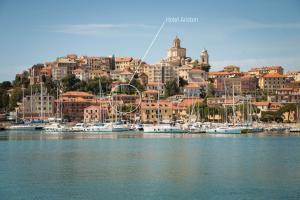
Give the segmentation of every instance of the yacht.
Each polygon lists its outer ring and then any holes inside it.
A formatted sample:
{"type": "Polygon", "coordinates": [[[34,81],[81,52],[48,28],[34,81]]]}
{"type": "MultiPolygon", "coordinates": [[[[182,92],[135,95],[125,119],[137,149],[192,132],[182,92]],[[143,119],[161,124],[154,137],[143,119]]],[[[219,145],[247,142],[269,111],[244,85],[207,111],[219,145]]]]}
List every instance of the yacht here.
{"type": "Polygon", "coordinates": [[[78,124],[74,124],[76,125],[72,127],[71,128],[70,130],[74,132],[83,132],[84,131],[86,126],[85,125],[84,123],[76,123],[78,124]]]}
{"type": "Polygon", "coordinates": [[[241,134],[241,128],[239,127],[233,127],[223,126],[225,127],[220,127],[209,129],[205,132],[207,133],[214,134],[241,134]]]}
{"type": "Polygon", "coordinates": [[[13,125],[6,128],[7,130],[18,131],[30,131],[41,130],[45,127],[39,125],[25,124],[22,124],[18,125],[13,125]]]}
{"type": "Polygon", "coordinates": [[[45,132],[68,132],[71,130],[69,129],[63,125],[59,123],[53,123],[47,126],[45,126],[45,132]]]}
{"type": "Polygon", "coordinates": [[[170,124],[159,124],[155,125],[144,125],[144,133],[186,133],[187,131],[182,129],[182,128],[177,125],[178,126],[174,125],[174,126],[170,124]]]}

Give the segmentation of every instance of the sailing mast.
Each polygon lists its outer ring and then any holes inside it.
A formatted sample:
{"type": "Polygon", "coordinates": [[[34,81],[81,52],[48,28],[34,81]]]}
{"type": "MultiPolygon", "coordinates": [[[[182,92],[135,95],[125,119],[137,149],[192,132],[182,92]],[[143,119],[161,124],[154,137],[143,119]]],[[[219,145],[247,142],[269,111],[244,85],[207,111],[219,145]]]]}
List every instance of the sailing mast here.
{"type": "Polygon", "coordinates": [[[23,122],[25,119],[25,107],[24,102],[25,104],[24,97],[25,99],[24,95],[24,91],[25,89],[23,84],[22,86],[22,102],[23,106],[22,111],[23,109],[23,122]]]}
{"type": "Polygon", "coordinates": [[[235,85],[233,83],[233,105],[232,103],[233,107],[233,126],[235,126],[235,117],[236,119],[235,112],[235,95],[234,97],[235,93],[235,90],[234,89],[235,85]]]}
{"type": "Polygon", "coordinates": [[[41,101],[41,106],[40,104],[41,107],[41,113],[40,111],[41,119],[42,121],[43,117],[43,89],[42,82],[40,82],[41,90],[41,95],[40,93],[41,101]]]}

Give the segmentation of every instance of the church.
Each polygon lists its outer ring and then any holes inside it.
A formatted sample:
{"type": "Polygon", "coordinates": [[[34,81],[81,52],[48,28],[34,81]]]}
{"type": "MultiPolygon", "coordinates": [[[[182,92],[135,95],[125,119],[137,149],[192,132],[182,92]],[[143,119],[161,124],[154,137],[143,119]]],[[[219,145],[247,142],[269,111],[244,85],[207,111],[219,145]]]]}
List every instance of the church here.
{"type": "Polygon", "coordinates": [[[165,83],[170,80],[182,78],[189,82],[202,82],[207,80],[207,72],[205,69],[209,64],[209,57],[208,52],[205,48],[200,54],[200,60],[190,58],[192,57],[187,57],[186,52],[186,48],[181,47],[181,41],[177,35],[172,43],[172,47],[167,50],[167,54],[166,58],[162,59],[159,63],[151,66],[147,72],[149,82],[158,82],[165,83]],[[193,70],[193,74],[191,74],[191,70],[193,70]]]}

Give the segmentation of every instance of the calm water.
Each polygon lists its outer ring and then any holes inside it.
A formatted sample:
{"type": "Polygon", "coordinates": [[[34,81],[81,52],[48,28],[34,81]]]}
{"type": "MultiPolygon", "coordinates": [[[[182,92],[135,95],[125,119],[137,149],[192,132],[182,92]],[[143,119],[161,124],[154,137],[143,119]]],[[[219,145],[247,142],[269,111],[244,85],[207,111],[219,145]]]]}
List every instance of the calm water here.
{"type": "Polygon", "coordinates": [[[300,136],[264,135],[218,136],[200,135],[192,136],[163,136],[159,138],[152,136],[145,138],[140,134],[104,135],[105,136],[93,135],[87,136],[83,134],[61,136],[40,134],[0,132],[0,199],[63,199],[150,199],[257,199],[300,199],[300,136]]]}

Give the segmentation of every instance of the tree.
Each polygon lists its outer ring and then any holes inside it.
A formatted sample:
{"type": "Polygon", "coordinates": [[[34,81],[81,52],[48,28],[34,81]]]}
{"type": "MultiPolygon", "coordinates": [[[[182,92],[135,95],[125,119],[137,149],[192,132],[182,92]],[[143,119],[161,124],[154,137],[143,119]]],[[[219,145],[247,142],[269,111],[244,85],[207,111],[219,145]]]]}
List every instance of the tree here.
{"type": "Polygon", "coordinates": [[[8,110],[9,104],[9,95],[8,95],[6,90],[2,89],[0,89],[0,109],[1,111],[5,111],[8,110]]]}
{"type": "Polygon", "coordinates": [[[290,103],[286,104],[277,111],[282,115],[287,112],[288,112],[288,117],[287,121],[290,122],[290,116],[291,112],[296,112],[297,108],[297,105],[293,103],[290,103]]]}
{"type": "MultiPolygon", "coordinates": [[[[138,89],[138,91],[142,92],[146,89],[145,88],[137,78],[133,78],[130,84],[138,89]]],[[[130,89],[134,91],[130,91],[134,93],[136,92],[134,89],[134,88],[132,88],[130,89]]]]}
{"type": "Polygon", "coordinates": [[[283,122],[282,114],[280,112],[276,111],[263,111],[261,117],[260,121],[261,120],[263,122],[273,122],[271,121],[279,122],[283,122]]]}
{"type": "Polygon", "coordinates": [[[101,85],[101,90],[102,94],[105,94],[111,91],[111,85],[112,81],[111,79],[104,76],[102,77],[97,77],[93,79],[89,80],[85,83],[81,83],[80,90],[83,91],[90,92],[94,94],[99,94],[100,92],[99,85],[99,81],[101,85]],[[85,88],[84,86],[85,84],[85,88]]]}
{"type": "Polygon", "coordinates": [[[171,80],[166,83],[165,90],[165,96],[167,97],[175,95],[179,93],[180,91],[180,89],[177,83],[177,81],[178,80],[174,79],[172,80],[171,80]]]}
{"type": "Polygon", "coordinates": [[[0,88],[4,90],[8,90],[12,88],[12,85],[10,81],[2,81],[4,82],[0,83],[0,88]]]}
{"type": "Polygon", "coordinates": [[[179,87],[185,87],[183,86],[188,85],[188,81],[181,77],[179,77],[179,87]]]}
{"type": "Polygon", "coordinates": [[[22,99],[22,89],[19,87],[15,87],[12,92],[10,100],[9,108],[10,110],[14,110],[17,105],[17,103],[21,101],[22,99]]]}
{"type": "Polygon", "coordinates": [[[205,72],[209,72],[211,67],[209,64],[204,65],[202,66],[202,70],[207,71],[205,72]]]}
{"type": "Polygon", "coordinates": [[[70,74],[68,75],[61,80],[64,92],[65,91],[72,91],[79,90],[80,88],[80,79],[76,78],[77,77],[73,74],[70,74]]]}

